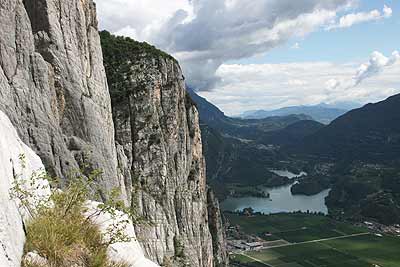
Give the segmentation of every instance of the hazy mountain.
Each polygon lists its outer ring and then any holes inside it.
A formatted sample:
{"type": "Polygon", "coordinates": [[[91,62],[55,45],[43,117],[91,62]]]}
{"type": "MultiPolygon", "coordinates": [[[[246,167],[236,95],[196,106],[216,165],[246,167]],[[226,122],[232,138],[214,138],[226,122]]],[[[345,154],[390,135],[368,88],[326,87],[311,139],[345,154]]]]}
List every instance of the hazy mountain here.
{"type": "Polygon", "coordinates": [[[303,186],[302,192],[318,185],[322,178],[329,178],[332,189],[327,199],[329,210],[334,216],[359,220],[373,219],[386,224],[399,223],[400,217],[400,94],[377,103],[368,105],[351,111],[333,121],[330,125],[326,126],[307,136],[300,142],[296,142],[284,148],[301,159],[316,163],[317,169],[324,170],[322,175],[311,177],[303,186]]]}
{"type": "Polygon", "coordinates": [[[344,114],[349,110],[345,109],[337,108],[326,104],[320,104],[322,105],[306,106],[299,106],[285,107],[280,109],[268,111],[264,110],[249,111],[242,114],[240,117],[246,119],[261,119],[273,116],[286,116],[292,114],[303,114],[307,115],[311,117],[315,120],[322,123],[327,124],[329,123],[338,117],[344,114]]]}
{"type": "Polygon", "coordinates": [[[278,185],[288,182],[281,179],[269,171],[272,168],[278,168],[279,163],[283,156],[280,153],[279,146],[282,144],[292,143],[299,138],[303,138],[306,133],[313,133],[322,126],[319,122],[310,121],[311,117],[304,115],[276,116],[263,119],[245,119],[231,118],[227,116],[215,106],[191,90],[188,90],[198,109],[200,117],[204,152],[206,160],[208,181],[219,195],[226,196],[229,184],[239,184],[244,186],[261,184],[278,185]],[[313,130],[307,130],[308,127],[313,130]]]}
{"type": "Polygon", "coordinates": [[[259,138],[263,133],[282,129],[293,123],[303,120],[312,120],[312,117],[304,114],[291,114],[279,116],[273,116],[261,119],[244,119],[228,117],[217,107],[202,97],[197,94],[192,90],[188,89],[189,94],[195,103],[199,111],[200,120],[204,123],[216,130],[218,130],[222,135],[226,135],[243,139],[247,139],[254,140],[259,138]]]}
{"type": "Polygon", "coordinates": [[[262,135],[258,138],[258,142],[266,145],[270,144],[290,146],[288,145],[294,145],[302,141],[306,137],[315,133],[324,127],[324,124],[311,120],[302,120],[291,124],[284,128],[279,130],[266,133],[262,135]]]}
{"type": "Polygon", "coordinates": [[[341,102],[337,102],[326,104],[328,103],[322,103],[318,105],[320,106],[329,108],[333,108],[346,110],[350,110],[362,107],[364,105],[362,104],[357,102],[349,101],[339,101],[341,102]]]}
{"type": "Polygon", "coordinates": [[[300,149],[310,154],[314,154],[327,157],[354,160],[383,161],[400,158],[400,94],[391,97],[383,101],[373,104],[369,104],[361,108],[353,110],[333,121],[332,123],[306,138],[302,144],[300,149]]]}

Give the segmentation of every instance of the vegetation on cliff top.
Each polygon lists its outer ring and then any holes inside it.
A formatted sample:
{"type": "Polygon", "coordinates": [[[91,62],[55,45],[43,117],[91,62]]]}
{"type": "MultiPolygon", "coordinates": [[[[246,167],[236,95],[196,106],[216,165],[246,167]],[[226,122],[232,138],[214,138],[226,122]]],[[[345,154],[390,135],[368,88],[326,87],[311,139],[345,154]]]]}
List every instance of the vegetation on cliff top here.
{"type": "Polygon", "coordinates": [[[160,57],[168,59],[175,60],[172,56],[165,52],[146,42],[139,42],[127,37],[120,36],[116,36],[107,31],[101,31],[100,34],[101,39],[101,43],[103,50],[103,56],[108,57],[113,57],[119,61],[125,61],[135,59],[139,57],[157,58],[160,57]]]}
{"type": "MultiPolygon", "coordinates": [[[[139,90],[144,88],[144,83],[148,81],[147,77],[141,77],[146,75],[142,70],[143,66],[138,63],[140,59],[157,60],[161,58],[176,61],[172,56],[145,42],[139,42],[127,37],[117,36],[113,35],[107,31],[101,31],[100,33],[104,64],[111,96],[112,106],[117,107],[121,111],[119,115],[125,117],[129,110],[129,97],[134,90],[139,90]],[[139,68],[134,68],[135,66],[139,68]]],[[[115,116],[115,112],[113,112],[114,118],[115,116]]]]}

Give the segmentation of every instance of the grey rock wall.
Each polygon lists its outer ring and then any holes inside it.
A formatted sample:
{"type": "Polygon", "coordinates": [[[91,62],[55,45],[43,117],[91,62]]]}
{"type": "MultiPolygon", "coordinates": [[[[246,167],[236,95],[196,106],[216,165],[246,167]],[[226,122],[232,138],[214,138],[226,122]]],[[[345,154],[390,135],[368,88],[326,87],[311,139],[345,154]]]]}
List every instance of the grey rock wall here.
{"type": "Polygon", "coordinates": [[[130,173],[132,198],[133,205],[138,208],[140,215],[144,217],[145,223],[137,227],[138,238],[151,258],[161,263],[171,262],[172,266],[213,266],[213,257],[212,238],[209,230],[208,219],[205,168],[197,110],[186,93],[184,80],[180,67],[173,59],[160,57],[153,58],[143,54],[134,61],[131,67],[133,75],[131,84],[134,88],[126,88],[130,91],[128,104],[116,104],[113,109],[115,118],[116,139],[119,144],[119,156],[122,173],[130,173]]]}
{"type": "Polygon", "coordinates": [[[67,177],[72,170],[83,168],[88,172],[92,169],[100,169],[104,171],[103,179],[99,182],[105,190],[115,187],[125,187],[117,172],[117,163],[111,107],[98,32],[95,7],[93,1],[71,0],[66,1],[50,0],[1,0],[0,5],[0,107],[10,118],[17,129],[21,138],[35,150],[42,159],[47,169],[50,173],[59,177],[67,177]]]}
{"type": "Polygon", "coordinates": [[[212,236],[213,249],[214,259],[214,267],[225,267],[229,265],[229,260],[227,251],[225,231],[221,215],[221,212],[218,199],[215,196],[213,191],[210,188],[207,193],[208,211],[209,224],[210,232],[212,236]]]}
{"type": "Polygon", "coordinates": [[[103,193],[115,187],[121,188],[123,199],[137,211],[144,221],[136,227],[139,241],[149,256],[157,262],[176,266],[210,267],[214,265],[213,246],[213,238],[210,231],[205,169],[197,110],[186,93],[183,75],[177,62],[169,58],[150,58],[146,55],[131,64],[136,73],[136,83],[128,100],[129,113],[118,119],[118,105],[114,109],[114,123],[98,31],[95,6],[92,0],[0,0],[0,110],[4,111],[11,120],[22,140],[38,154],[49,172],[54,175],[66,179],[72,170],[80,169],[88,173],[94,169],[100,169],[104,172],[99,182],[103,193]]]}

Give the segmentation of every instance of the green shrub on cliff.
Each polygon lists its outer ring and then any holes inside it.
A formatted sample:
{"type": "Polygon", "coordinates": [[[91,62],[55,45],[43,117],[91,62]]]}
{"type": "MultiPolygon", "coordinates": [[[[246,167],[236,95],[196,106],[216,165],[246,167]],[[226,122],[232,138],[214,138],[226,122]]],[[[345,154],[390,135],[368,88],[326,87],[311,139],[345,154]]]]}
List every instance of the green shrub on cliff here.
{"type": "MultiPolygon", "coordinates": [[[[107,31],[100,31],[101,42],[103,53],[104,59],[108,59],[111,57],[116,60],[120,62],[129,60],[136,59],[143,56],[149,58],[156,58],[160,57],[168,59],[175,60],[172,56],[163,51],[156,48],[156,47],[145,42],[139,42],[127,37],[120,36],[116,36],[107,31]]],[[[105,61],[109,62],[108,60],[105,61]]]]}
{"type": "MultiPolygon", "coordinates": [[[[32,260],[25,259],[22,263],[22,267],[66,267],[75,266],[98,267],[123,267],[128,266],[121,262],[112,262],[107,255],[107,250],[109,245],[119,242],[129,242],[131,238],[124,233],[129,220],[119,220],[117,209],[123,210],[125,209],[119,198],[118,194],[113,191],[108,197],[108,201],[104,204],[97,204],[97,202],[90,202],[89,198],[92,194],[91,180],[102,172],[94,171],[86,178],[79,172],[74,173],[67,184],[60,190],[55,187],[49,191],[48,184],[44,182],[49,178],[44,171],[34,173],[28,178],[15,174],[13,186],[10,190],[10,197],[16,201],[29,218],[25,224],[26,239],[25,248],[25,253],[32,252],[43,258],[42,262],[35,262],[36,258],[32,260]],[[103,233],[100,228],[92,219],[106,212],[114,222],[103,233]],[[89,208],[90,203],[94,203],[94,208],[89,208]]],[[[21,167],[25,169],[25,157],[20,155],[21,167]]]]}
{"type": "MultiPolygon", "coordinates": [[[[112,101],[112,106],[114,107],[118,106],[120,109],[124,107],[128,110],[129,105],[125,105],[129,102],[129,96],[132,91],[143,89],[142,83],[146,82],[148,79],[142,75],[143,73],[141,70],[143,66],[137,66],[131,62],[137,62],[141,59],[156,60],[160,58],[175,60],[172,56],[145,42],[138,42],[130,38],[113,35],[107,31],[101,31],[100,33],[104,64],[107,76],[108,83],[112,101]]],[[[130,114],[126,110],[122,110],[122,114],[130,114]]]]}

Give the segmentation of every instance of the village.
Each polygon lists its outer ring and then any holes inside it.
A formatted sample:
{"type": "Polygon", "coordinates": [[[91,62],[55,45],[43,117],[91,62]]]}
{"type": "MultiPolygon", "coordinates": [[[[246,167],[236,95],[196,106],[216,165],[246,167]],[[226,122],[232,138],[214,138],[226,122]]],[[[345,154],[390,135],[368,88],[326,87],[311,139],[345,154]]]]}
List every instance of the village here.
{"type": "Polygon", "coordinates": [[[399,224],[389,225],[390,226],[384,225],[376,222],[366,221],[362,222],[364,223],[357,223],[354,225],[361,227],[366,227],[372,232],[376,234],[374,235],[381,236],[383,235],[381,234],[393,235],[399,237],[400,237],[400,226],[399,224]]]}
{"type": "Polygon", "coordinates": [[[275,241],[268,241],[257,236],[253,235],[247,235],[241,231],[240,226],[236,225],[237,226],[228,226],[226,231],[227,235],[227,245],[228,251],[235,253],[247,251],[258,251],[263,249],[267,247],[269,243],[275,241]]]}
{"type": "MultiPolygon", "coordinates": [[[[240,225],[230,224],[229,221],[226,225],[227,243],[227,248],[230,253],[240,253],[252,251],[259,251],[264,249],[280,247],[293,244],[284,239],[279,237],[279,234],[275,233],[266,232],[254,234],[248,234],[240,225]]],[[[376,222],[367,221],[351,224],[362,229],[366,229],[365,233],[374,235],[378,237],[382,237],[385,235],[400,237],[400,225],[398,224],[387,226],[376,222]]],[[[245,220],[261,214],[253,213],[251,208],[246,208],[239,215],[245,220]]],[[[308,231],[312,230],[305,226],[301,226],[295,231],[308,231]]]]}

